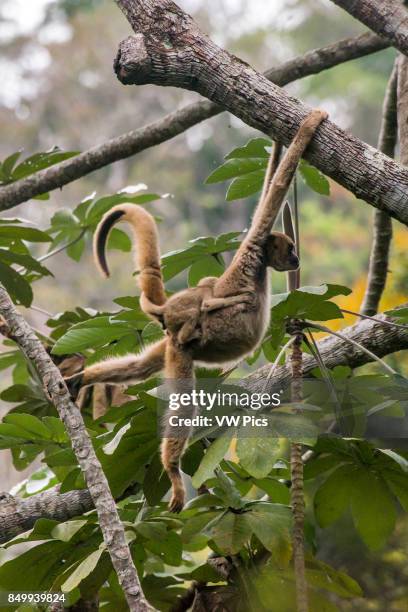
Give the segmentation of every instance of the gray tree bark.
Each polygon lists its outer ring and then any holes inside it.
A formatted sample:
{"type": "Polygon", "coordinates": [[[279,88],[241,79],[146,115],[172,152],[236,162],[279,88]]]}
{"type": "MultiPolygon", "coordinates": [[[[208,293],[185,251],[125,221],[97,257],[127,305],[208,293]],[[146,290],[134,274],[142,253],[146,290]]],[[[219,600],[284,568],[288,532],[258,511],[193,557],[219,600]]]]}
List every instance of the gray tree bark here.
{"type": "MultiPolygon", "coordinates": [[[[139,85],[149,83],[164,86],[174,86],[196,91],[230,111],[249,125],[261,130],[286,146],[290,143],[309,109],[298,100],[290,96],[242,61],[219,47],[200,31],[194,20],[170,0],[116,0],[136,33],[121,43],[115,64],[116,73],[122,83],[139,85]]],[[[406,204],[406,194],[408,190],[408,171],[377,150],[345,132],[327,119],[319,128],[305,156],[315,166],[363,200],[408,225],[408,208],[406,204]]]]}
{"type": "MultiPolygon", "coordinates": [[[[385,211],[376,210],[374,214],[373,229],[373,236],[370,255],[367,285],[361,308],[361,314],[372,316],[378,312],[380,300],[386,284],[389,265],[389,258],[392,235],[392,219],[385,211]]],[[[382,121],[378,143],[379,150],[390,157],[394,157],[398,136],[397,105],[397,92],[398,70],[396,61],[388,84],[384,100],[382,121]]]]}
{"type": "Polygon", "coordinates": [[[24,319],[17,311],[4,288],[0,282],[0,314],[10,329],[10,333],[26,357],[35,367],[41,379],[45,391],[55,406],[70,438],[75,455],[84,474],[86,483],[98,515],[100,528],[114,567],[131,611],[148,611],[149,607],[144,597],[121,522],[105,476],[86,430],[80,411],[71,398],[61,374],[45,350],[41,342],[24,319]]]}
{"type": "MultiPolygon", "coordinates": [[[[0,211],[9,209],[33,197],[59,188],[105,166],[134,155],[142,151],[166,141],[182,133],[191,127],[224,111],[224,109],[208,101],[200,101],[184,107],[149,125],[119,136],[52,167],[38,172],[33,175],[6,186],[0,187],[0,211]]],[[[376,52],[389,46],[387,41],[369,32],[358,37],[345,39],[328,46],[316,49],[288,61],[266,72],[265,77],[282,87],[291,82],[323,71],[345,62],[376,52]]]]}
{"type": "Polygon", "coordinates": [[[364,24],[379,35],[385,38],[395,47],[405,54],[408,54],[408,10],[397,0],[331,0],[337,5],[364,24]]]}

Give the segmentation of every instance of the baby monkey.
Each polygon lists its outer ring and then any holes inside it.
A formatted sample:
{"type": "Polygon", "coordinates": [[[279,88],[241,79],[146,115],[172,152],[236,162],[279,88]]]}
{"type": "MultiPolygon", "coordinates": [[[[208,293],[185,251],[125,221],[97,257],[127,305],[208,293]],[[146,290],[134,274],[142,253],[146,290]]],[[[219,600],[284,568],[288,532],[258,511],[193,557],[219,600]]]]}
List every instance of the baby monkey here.
{"type": "MultiPolygon", "coordinates": [[[[272,230],[300,159],[322,121],[328,116],[324,111],[313,110],[303,121],[291,144],[280,162],[281,147],[276,145],[271,154],[261,195],[249,230],[237,251],[231,263],[219,278],[211,277],[202,280],[198,286],[180,292],[166,299],[160,263],[157,228],[153,217],[141,207],[130,204],[120,204],[107,212],[96,230],[94,244],[96,261],[104,274],[109,275],[105,251],[107,238],[113,225],[120,220],[129,222],[135,235],[137,245],[136,261],[139,272],[138,280],[141,291],[140,305],[143,311],[166,326],[167,334],[165,338],[149,346],[141,354],[111,359],[87,367],[81,374],[79,384],[88,385],[98,382],[124,383],[143,380],[163,369],[174,390],[185,389],[186,381],[192,388],[194,384],[194,365],[198,363],[210,368],[234,362],[252,353],[262,341],[269,324],[270,312],[270,288],[267,267],[281,271],[296,270],[299,264],[293,241],[287,236],[272,230]]],[[[167,427],[164,433],[161,451],[163,465],[172,483],[172,495],[169,507],[171,511],[180,511],[184,505],[185,491],[180,470],[180,461],[191,433],[187,430],[176,438],[167,427]]],[[[195,414],[192,405],[188,413],[195,414]]]]}

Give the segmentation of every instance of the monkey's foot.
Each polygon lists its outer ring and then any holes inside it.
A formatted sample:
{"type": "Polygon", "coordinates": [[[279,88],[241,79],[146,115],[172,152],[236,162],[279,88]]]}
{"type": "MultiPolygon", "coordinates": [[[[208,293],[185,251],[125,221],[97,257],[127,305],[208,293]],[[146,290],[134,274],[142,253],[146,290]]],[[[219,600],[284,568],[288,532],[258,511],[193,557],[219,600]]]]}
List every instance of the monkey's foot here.
{"type": "Polygon", "coordinates": [[[180,491],[179,492],[173,493],[173,494],[169,503],[168,507],[169,511],[173,513],[177,513],[181,512],[184,506],[185,500],[184,492],[180,491]]]}

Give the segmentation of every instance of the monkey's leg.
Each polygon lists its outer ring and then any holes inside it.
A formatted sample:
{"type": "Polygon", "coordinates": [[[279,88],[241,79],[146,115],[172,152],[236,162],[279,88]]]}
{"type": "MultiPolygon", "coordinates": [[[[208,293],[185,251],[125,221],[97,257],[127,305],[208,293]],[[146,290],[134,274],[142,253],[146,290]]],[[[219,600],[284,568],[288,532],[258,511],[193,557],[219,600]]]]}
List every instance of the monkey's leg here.
{"type": "Polygon", "coordinates": [[[228,307],[239,304],[249,304],[253,302],[254,298],[253,294],[247,293],[243,293],[228,297],[224,297],[210,298],[203,301],[201,308],[202,311],[207,312],[228,307]]]}
{"type": "MultiPolygon", "coordinates": [[[[180,470],[180,461],[190,434],[190,430],[185,428],[181,429],[177,437],[171,437],[170,426],[166,425],[161,448],[161,453],[162,463],[170,479],[172,487],[172,495],[169,505],[170,512],[180,512],[184,506],[185,500],[185,490],[180,470]]],[[[191,352],[187,349],[177,346],[170,337],[166,347],[165,364],[165,372],[166,378],[173,392],[183,393],[192,388],[194,383],[194,367],[191,352]]],[[[192,406],[182,407],[182,416],[193,417],[194,410],[192,406]]]]}
{"type": "Polygon", "coordinates": [[[182,313],[186,315],[186,320],[180,329],[177,334],[177,340],[180,345],[186,344],[194,339],[200,338],[202,334],[201,330],[199,326],[200,315],[200,311],[198,307],[196,308],[192,308],[182,313]]]}
{"type": "Polygon", "coordinates": [[[149,346],[139,354],[135,355],[130,355],[106,360],[88,367],[79,373],[66,379],[69,386],[79,384],[83,386],[101,382],[111,383],[111,384],[144,380],[163,369],[164,363],[165,348],[167,343],[167,338],[165,338],[149,346]]]}

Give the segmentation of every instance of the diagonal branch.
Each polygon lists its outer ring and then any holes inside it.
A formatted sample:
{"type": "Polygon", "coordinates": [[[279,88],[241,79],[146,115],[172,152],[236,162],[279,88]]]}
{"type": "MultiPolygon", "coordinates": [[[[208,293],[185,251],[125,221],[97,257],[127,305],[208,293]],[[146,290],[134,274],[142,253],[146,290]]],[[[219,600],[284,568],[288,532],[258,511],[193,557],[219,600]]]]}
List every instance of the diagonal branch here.
{"type": "Polygon", "coordinates": [[[337,5],[364,24],[379,35],[385,38],[395,47],[405,54],[408,54],[408,11],[399,0],[331,0],[337,5]]]}
{"type": "MultiPolygon", "coordinates": [[[[186,106],[147,126],[121,135],[65,161],[12,184],[0,188],[0,210],[6,210],[40,194],[59,188],[107,165],[126,158],[171,139],[197,124],[221,113],[224,109],[208,101],[200,101],[186,106]]],[[[285,62],[279,66],[266,71],[265,77],[282,87],[291,82],[326,70],[345,62],[353,60],[381,50],[389,46],[387,41],[369,32],[357,37],[341,40],[325,47],[319,48],[285,62]]]]}
{"type": "MultiPolygon", "coordinates": [[[[284,145],[288,145],[293,139],[301,122],[308,113],[308,108],[298,100],[288,95],[244,62],[222,49],[200,30],[195,21],[170,0],[116,0],[117,4],[124,10],[136,34],[121,42],[114,69],[123,84],[152,84],[178,87],[193,90],[221,105],[248,124],[269,134],[284,145]]],[[[345,132],[332,122],[326,121],[319,128],[314,139],[305,156],[315,166],[363,200],[408,225],[408,209],[406,205],[406,193],[408,189],[408,170],[393,161],[377,150],[345,132]]]]}
{"type": "MultiPolygon", "coordinates": [[[[0,494],[0,543],[4,543],[19,534],[33,527],[36,520],[42,517],[65,521],[93,509],[92,498],[87,490],[75,490],[61,495],[54,489],[26,499],[18,499],[4,493],[0,494]]],[[[342,334],[361,344],[367,349],[380,357],[408,348],[408,328],[384,326],[381,322],[387,318],[382,314],[377,317],[379,321],[365,320],[343,330],[342,334]]],[[[355,368],[370,362],[368,354],[335,337],[327,337],[317,343],[318,350],[327,368],[331,369],[339,365],[344,365],[355,368]]],[[[288,385],[291,378],[290,368],[285,365],[277,367],[273,377],[265,388],[265,382],[270,368],[268,364],[249,376],[246,380],[251,390],[271,393],[288,385]]],[[[303,375],[307,376],[318,364],[312,356],[304,354],[303,359],[303,375]]]]}
{"type": "MultiPolygon", "coordinates": [[[[367,319],[359,322],[352,326],[341,330],[343,336],[361,345],[366,349],[380,358],[397,351],[408,349],[408,328],[392,327],[381,323],[388,318],[383,313],[376,316],[377,321],[367,319]]],[[[324,363],[329,370],[337,366],[348,366],[353,369],[374,361],[369,355],[356,346],[350,346],[349,342],[332,336],[328,336],[318,342],[318,349],[324,363]]],[[[284,388],[289,384],[291,375],[288,366],[284,365],[277,368],[267,391],[271,393],[278,389],[284,388]]],[[[270,365],[261,367],[247,378],[251,390],[262,391],[270,365]]],[[[316,360],[310,355],[305,354],[303,361],[303,375],[307,376],[317,365],[316,360]]]]}
{"type": "MultiPolygon", "coordinates": [[[[392,221],[389,215],[383,211],[378,210],[374,212],[373,235],[369,264],[367,285],[360,313],[367,315],[375,315],[378,311],[379,305],[386,283],[389,264],[389,256],[392,237],[392,221]]],[[[398,72],[396,59],[393,70],[388,83],[384,100],[382,122],[378,142],[378,149],[390,157],[394,157],[398,137],[397,106],[397,90],[398,72]]]]}
{"type": "Polygon", "coordinates": [[[70,438],[77,460],[84,474],[87,485],[98,515],[100,528],[108,551],[131,612],[145,611],[149,609],[143,594],[122,525],[106,479],[89,437],[80,411],[71,398],[61,374],[28,324],[15,308],[2,284],[0,282],[0,312],[9,328],[14,340],[19,346],[25,356],[35,367],[41,379],[45,391],[55,406],[70,438]]]}

